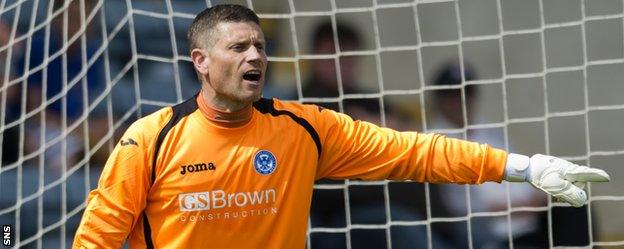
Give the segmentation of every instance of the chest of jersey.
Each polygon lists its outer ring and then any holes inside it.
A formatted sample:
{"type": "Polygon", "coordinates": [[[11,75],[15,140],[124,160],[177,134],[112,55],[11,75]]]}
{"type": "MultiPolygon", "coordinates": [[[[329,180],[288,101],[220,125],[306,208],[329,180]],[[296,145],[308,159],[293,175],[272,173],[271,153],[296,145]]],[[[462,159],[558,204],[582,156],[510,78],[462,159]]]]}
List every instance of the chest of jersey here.
{"type": "Polygon", "coordinates": [[[212,126],[198,113],[193,113],[174,127],[165,138],[158,155],[155,180],[147,202],[155,203],[147,207],[148,211],[166,213],[169,218],[174,218],[179,222],[227,223],[232,229],[232,220],[266,220],[279,215],[281,210],[297,209],[302,211],[303,216],[307,215],[318,158],[318,154],[313,140],[305,129],[287,116],[273,116],[256,113],[251,122],[243,127],[226,129],[212,126]]]}

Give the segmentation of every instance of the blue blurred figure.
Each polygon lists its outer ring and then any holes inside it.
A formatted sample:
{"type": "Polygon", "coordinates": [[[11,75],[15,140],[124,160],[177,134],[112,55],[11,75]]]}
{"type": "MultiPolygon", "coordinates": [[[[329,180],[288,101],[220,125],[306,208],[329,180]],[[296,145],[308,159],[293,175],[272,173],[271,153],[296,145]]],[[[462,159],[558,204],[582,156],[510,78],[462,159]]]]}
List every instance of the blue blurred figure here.
{"type": "Polygon", "coordinates": [[[24,53],[18,64],[18,77],[28,73],[27,81],[28,87],[28,104],[36,106],[39,99],[49,101],[53,98],[58,98],[51,103],[45,103],[50,114],[61,116],[65,114],[69,120],[74,120],[84,113],[84,100],[92,101],[104,87],[105,82],[103,68],[103,55],[96,59],[93,64],[88,65],[89,60],[94,60],[96,52],[102,41],[98,36],[90,36],[95,30],[95,18],[87,24],[81,17],[81,9],[84,10],[85,19],[93,11],[94,1],[84,1],[84,7],[80,1],[72,1],[66,6],[62,0],[56,0],[53,7],[54,11],[67,7],[64,11],[52,19],[49,36],[46,36],[45,28],[34,32],[29,54],[24,53]],[[45,98],[41,98],[41,89],[45,89],[45,98]],[[86,78],[86,91],[83,91],[83,82],[86,78]],[[61,99],[66,99],[66,106],[64,109],[61,99]],[[82,39],[86,40],[86,46],[82,47],[82,39]],[[64,88],[68,89],[67,94],[63,93],[64,88]],[[82,93],[87,91],[87,97],[82,93]]]}

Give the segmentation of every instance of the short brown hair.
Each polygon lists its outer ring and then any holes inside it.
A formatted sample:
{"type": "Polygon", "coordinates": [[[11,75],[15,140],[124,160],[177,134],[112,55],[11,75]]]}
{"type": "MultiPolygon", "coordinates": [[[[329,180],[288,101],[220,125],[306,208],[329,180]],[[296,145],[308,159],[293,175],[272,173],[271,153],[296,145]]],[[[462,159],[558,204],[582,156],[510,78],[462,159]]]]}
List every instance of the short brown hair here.
{"type": "Polygon", "coordinates": [[[187,37],[189,48],[189,50],[202,47],[202,45],[207,45],[207,47],[211,47],[214,43],[214,29],[220,22],[252,22],[259,25],[260,23],[258,16],[250,9],[242,5],[226,4],[221,5],[216,5],[206,9],[199,13],[195,18],[188,30],[187,37]]]}

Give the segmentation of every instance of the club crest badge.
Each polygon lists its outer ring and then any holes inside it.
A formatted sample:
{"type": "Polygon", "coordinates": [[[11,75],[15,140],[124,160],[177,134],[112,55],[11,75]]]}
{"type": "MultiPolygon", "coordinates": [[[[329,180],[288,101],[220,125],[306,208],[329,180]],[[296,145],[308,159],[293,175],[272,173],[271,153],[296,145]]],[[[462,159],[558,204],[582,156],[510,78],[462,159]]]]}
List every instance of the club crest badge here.
{"type": "Polygon", "coordinates": [[[255,154],[253,162],[253,165],[255,169],[259,174],[264,175],[268,175],[274,172],[277,166],[277,161],[275,157],[270,151],[264,150],[260,150],[255,154]]]}

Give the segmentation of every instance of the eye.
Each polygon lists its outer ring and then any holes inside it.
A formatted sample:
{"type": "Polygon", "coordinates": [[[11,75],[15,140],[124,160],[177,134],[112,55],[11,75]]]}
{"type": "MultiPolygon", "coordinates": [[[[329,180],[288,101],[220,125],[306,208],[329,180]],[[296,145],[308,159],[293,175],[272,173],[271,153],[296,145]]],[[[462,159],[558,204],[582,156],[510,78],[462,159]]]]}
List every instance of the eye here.
{"type": "Polygon", "coordinates": [[[232,48],[232,50],[240,52],[240,51],[244,51],[246,46],[243,44],[242,44],[238,43],[240,44],[235,44],[230,47],[231,50],[232,48]]]}
{"type": "Polygon", "coordinates": [[[264,44],[257,44],[255,45],[258,50],[264,50],[265,48],[264,44]]]}

